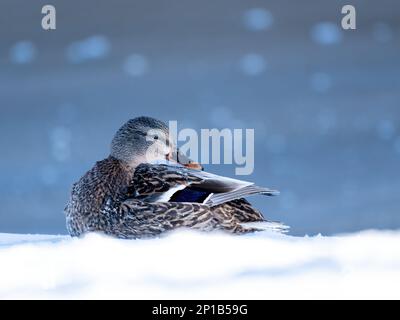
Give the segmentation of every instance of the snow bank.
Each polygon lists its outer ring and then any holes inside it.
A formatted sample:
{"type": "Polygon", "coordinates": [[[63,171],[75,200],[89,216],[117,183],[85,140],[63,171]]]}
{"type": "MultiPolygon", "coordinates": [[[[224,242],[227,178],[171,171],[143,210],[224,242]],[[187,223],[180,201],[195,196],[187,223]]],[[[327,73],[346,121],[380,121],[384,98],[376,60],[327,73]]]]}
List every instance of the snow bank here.
{"type": "Polygon", "coordinates": [[[400,231],[371,231],[334,237],[308,237],[300,238],[267,232],[243,236],[233,236],[217,234],[200,234],[187,231],[175,233],[161,239],[132,241],[112,239],[96,234],[89,235],[82,239],[74,239],[64,236],[22,235],[0,234],[0,298],[142,298],[184,299],[197,298],[252,298],[256,299],[285,298],[400,298],[400,231]]]}

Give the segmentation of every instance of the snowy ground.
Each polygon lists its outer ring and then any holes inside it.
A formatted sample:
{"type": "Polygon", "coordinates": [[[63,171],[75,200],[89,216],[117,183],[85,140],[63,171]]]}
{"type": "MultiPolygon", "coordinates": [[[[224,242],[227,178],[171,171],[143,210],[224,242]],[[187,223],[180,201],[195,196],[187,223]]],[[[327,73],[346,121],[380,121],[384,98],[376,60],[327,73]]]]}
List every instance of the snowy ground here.
{"type": "Polygon", "coordinates": [[[82,239],[74,239],[64,236],[0,234],[0,298],[53,298],[176,298],[180,299],[203,298],[252,298],[256,299],[283,298],[400,298],[400,231],[368,231],[359,233],[330,237],[294,237],[267,232],[238,237],[216,234],[201,234],[189,232],[178,232],[161,239],[133,241],[112,239],[96,234],[89,235],[82,239]]]}

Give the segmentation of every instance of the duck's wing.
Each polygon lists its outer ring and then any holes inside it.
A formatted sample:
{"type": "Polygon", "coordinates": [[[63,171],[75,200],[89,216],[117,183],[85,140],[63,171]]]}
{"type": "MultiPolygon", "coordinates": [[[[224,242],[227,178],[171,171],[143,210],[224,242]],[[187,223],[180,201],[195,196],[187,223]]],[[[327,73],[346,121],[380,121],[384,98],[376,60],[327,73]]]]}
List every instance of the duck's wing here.
{"type": "Polygon", "coordinates": [[[179,165],[161,164],[141,164],[136,169],[134,175],[133,182],[136,198],[149,202],[193,202],[202,203],[212,207],[237,199],[256,194],[262,194],[270,196],[279,194],[279,192],[271,189],[259,187],[250,182],[215,175],[207,172],[190,169],[179,165]]]}

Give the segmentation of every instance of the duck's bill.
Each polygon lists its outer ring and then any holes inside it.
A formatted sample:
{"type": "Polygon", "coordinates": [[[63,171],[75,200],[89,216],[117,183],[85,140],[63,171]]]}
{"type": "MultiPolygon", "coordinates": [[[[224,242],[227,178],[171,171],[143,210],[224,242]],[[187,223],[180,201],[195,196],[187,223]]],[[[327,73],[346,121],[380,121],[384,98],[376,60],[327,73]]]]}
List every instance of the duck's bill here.
{"type": "Polygon", "coordinates": [[[180,152],[178,148],[178,151],[173,153],[171,157],[169,157],[168,155],[167,160],[172,161],[174,161],[188,168],[196,170],[204,170],[203,166],[200,164],[192,160],[185,155],[181,152],[180,152]]]}
{"type": "Polygon", "coordinates": [[[204,169],[199,163],[193,162],[191,163],[184,164],[185,167],[196,170],[204,170],[204,169]]]}

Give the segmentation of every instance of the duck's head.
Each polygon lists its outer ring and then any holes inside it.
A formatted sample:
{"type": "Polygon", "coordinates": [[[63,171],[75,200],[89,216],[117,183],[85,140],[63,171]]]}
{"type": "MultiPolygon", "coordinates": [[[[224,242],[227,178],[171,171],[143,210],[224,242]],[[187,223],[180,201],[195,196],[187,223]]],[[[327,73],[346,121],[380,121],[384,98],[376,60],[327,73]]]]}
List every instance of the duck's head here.
{"type": "Polygon", "coordinates": [[[202,169],[201,165],[192,161],[178,151],[173,139],[170,139],[169,130],[168,126],[162,121],[149,117],[139,117],[130,120],[123,125],[116,133],[111,144],[111,156],[127,163],[134,168],[141,163],[148,163],[167,160],[179,162],[181,164],[194,169],[202,169]]]}

